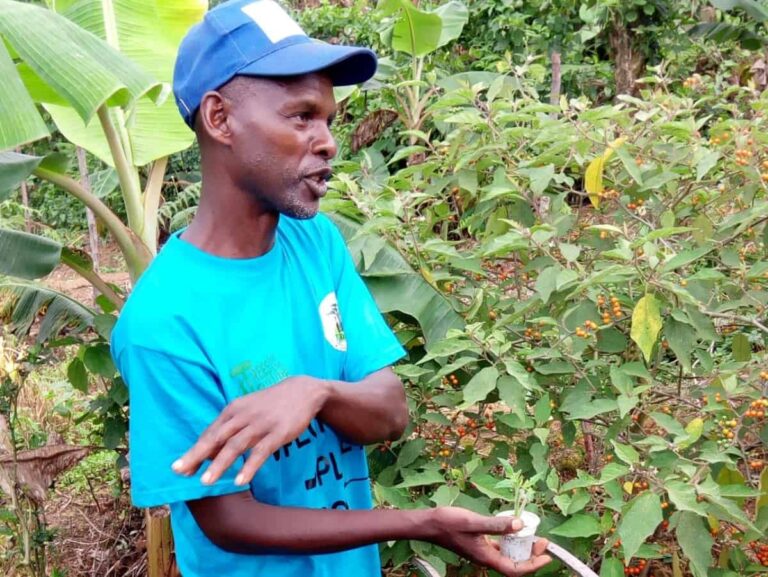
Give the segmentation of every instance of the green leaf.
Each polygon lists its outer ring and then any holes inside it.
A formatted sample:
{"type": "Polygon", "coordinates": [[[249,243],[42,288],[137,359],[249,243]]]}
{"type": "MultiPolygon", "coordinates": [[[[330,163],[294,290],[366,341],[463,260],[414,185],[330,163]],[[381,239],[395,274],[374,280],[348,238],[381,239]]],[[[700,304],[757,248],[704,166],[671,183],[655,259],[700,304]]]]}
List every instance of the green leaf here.
{"type": "Polygon", "coordinates": [[[707,246],[696,249],[682,251],[664,263],[663,268],[663,272],[670,272],[700,259],[707,254],[714,250],[714,246],[707,246]]]}
{"type": "Polygon", "coordinates": [[[732,341],[732,348],[734,360],[738,362],[747,362],[751,360],[752,354],[752,347],[747,336],[741,332],[733,336],[732,341]]]}
{"type": "Polygon", "coordinates": [[[631,177],[638,185],[642,186],[643,182],[641,172],[635,160],[624,147],[618,147],[615,151],[628,173],[631,177]]]}
{"type": "Polygon", "coordinates": [[[466,408],[478,402],[484,401],[488,394],[496,388],[496,383],[499,377],[499,371],[494,367],[487,367],[482,369],[472,377],[472,378],[464,387],[463,391],[464,401],[458,408],[466,408]]]}
{"type": "Polygon", "coordinates": [[[110,416],[105,419],[104,426],[103,440],[105,448],[113,450],[119,447],[124,442],[127,429],[126,420],[110,416]]]}
{"type": "Polygon", "coordinates": [[[59,264],[62,248],[60,244],[47,238],[19,231],[0,229],[0,274],[33,280],[46,276],[59,264]]]}
{"type": "Polygon", "coordinates": [[[85,366],[79,358],[75,357],[69,364],[67,368],[67,378],[71,385],[77,390],[85,394],[88,392],[88,378],[85,366]]]}
{"type": "Polygon", "coordinates": [[[119,406],[124,406],[128,402],[129,394],[128,390],[124,382],[120,377],[113,380],[113,381],[108,394],[110,399],[111,399],[119,406]]]}
{"type": "Polygon", "coordinates": [[[427,442],[421,438],[408,441],[401,447],[396,463],[398,467],[403,468],[412,464],[424,451],[427,442]]]}
{"type": "Polygon", "coordinates": [[[631,332],[631,338],[637,343],[647,362],[649,362],[659,333],[661,329],[662,324],[658,302],[653,294],[647,294],[639,300],[634,309],[632,317],[631,332]]]}
{"type": "Polygon", "coordinates": [[[658,495],[650,491],[646,491],[628,503],[624,510],[623,515],[618,527],[618,533],[621,540],[625,558],[632,558],[647,538],[653,534],[657,527],[663,520],[663,513],[658,495]]]}
{"type": "Polygon", "coordinates": [[[684,511],[689,511],[705,518],[707,514],[706,504],[697,502],[695,487],[689,483],[685,483],[681,481],[672,480],[665,483],[664,487],[668,494],[670,500],[677,510],[684,511]]]}
{"type": "Polygon", "coordinates": [[[622,577],[624,574],[624,566],[620,560],[612,557],[604,558],[601,567],[599,577],[622,577]]]}
{"type": "Polygon", "coordinates": [[[546,304],[548,302],[551,295],[556,290],[557,278],[561,269],[556,266],[552,266],[545,269],[541,272],[536,280],[535,288],[541,297],[543,303],[546,304]]]}
{"type": "Polygon", "coordinates": [[[466,6],[460,2],[453,0],[440,6],[433,12],[440,17],[442,22],[441,31],[437,47],[441,47],[458,38],[461,34],[469,18],[469,12],[466,6]]]}
{"type": "Polygon", "coordinates": [[[507,375],[502,375],[497,382],[497,386],[500,398],[511,411],[511,412],[522,420],[526,416],[525,390],[514,377],[507,375]]]}
{"type": "Polygon", "coordinates": [[[664,334],[672,350],[683,367],[686,371],[691,372],[692,368],[691,361],[691,353],[697,340],[696,330],[688,324],[681,322],[670,316],[665,320],[664,327],[664,334]]]}
{"type": "Polygon", "coordinates": [[[445,482],[445,478],[439,471],[432,469],[421,472],[411,472],[406,469],[402,471],[404,481],[396,486],[396,488],[408,488],[435,484],[445,482]]]}
{"type": "Polygon", "coordinates": [[[541,195],[545,191],[555,174],[555,168],[553,164],[549,164],[545,166],[529,168],[522,168],[518,169],[519,173],[529,178],[532,192],[537,196],[541,195]]]}
{"type": "Polygon", "coordinates": [[[573,538],[584,538],[601,534],[601,529],[599,521],[595,516],[582,514],[575,514],[563,523],[553,528],[548,531],[552,534],[564,537],[573,538]]]}
{"type": "Polygon", "coordinates": [[[702,519],[691,512],[681,512],[679,518],[676,530],[676,535],[683,552],[690,562],[690,566],[694,577],[707,577],[709,568],[712,564],[711,550],[713,545],[713,540],[702,519]]]}
{"type": "MultiPolygon", "coordinates": [[[[102,104],[127,107],[135,100],[145,95],[157,100],[162,92],[161,84],[135,64],[106,43],[62,16],[52,11],[35,5],[7,0],[0,0],[0,34],[19,55],[20,59],[27,64],[59,95],[64,98],[84,122],[89,122],[102,104]]],[[[0,125],[4,125],[15,112],[15,107],[8,109],[0,108],[0,125]]]]}
{"type": "Polygon", "coordinates": [[[443,485],[437,489],[431,498],[431,501],[438,507],[446,507],[452,505],[459,495],[460,491],[459,487],[455,485],[453,486],[443,485]]]}
{"type": "MultiPolygon", "coordinates": [[[[41,157],[25,155],[12,152],[0,152],[0,202],[7,199],[17,186],[26,179],[39,164],[42,159],[41,157]]],[[[3,138],[4,127],[0,124],[0,139],[3,138]]],[[[0,91],[0,101],[2,98],[2,91],[0,91]]],[[[0,149],[3,147],[0,141],[0,149]]]]}
{"type": "Polygon", "coordinates": [[[596,347],[598,351],[609,353],[621,353],[627,348],[628,341],[625,335],[620,331],[613,327],[605,328],[596,332],[597,339],[597,343],[596,347]]]}
{"type": "Polygon", "coordinates": [[[704,176],[715,166],[720,158],[720,151],[711,151],[704,155],[698,162],[696,169],[697,173],[696,177],[696,181],[701,181],[704,176]]]}
{"type": "Polygon", "coordinates": [[[632,446],[619,443],[611,439],[611,444],[612,444],[618,457],[623,461],[629,465],[633,465],[639,463],[639,454],[632,446]]]}
{"type": "Polygon", "coordinates": [[[112,360],[110,352],[109,345],[105,344],[97,344],[86,347],[83,359],[86,368],[93,373],[108,378],[114,377],[117,372],[112,360]]]}
{"type": "MultiPolygon", "coordinates": [[[[0,37],[0,76],[3,80],[3,86],[0,92],[0,111],[7,111],[14,110],[13,114],[0,114],[0,150],[5,150],[43,138],[48,136],[49,132],[32,99],[26,89],[4,44],[0,37]]],[[[4,185],[2,173],[0,173],[0,201],[3,200],[4,185]]]]}
{"type": "Polygon", "coordinates": [[[436,50],[439,46],[442,30],[442,20],[439,15],[417,9],[409,0],[400,0],[400,13],[392,30],[391,45],[394,50],[404,52],[412,56],[424,56],[436,50]]]}
{"type": "Polygon", "coordinates": [[[681,449],[685,449],[695,443],[701,436],[703,432],[704,422],[702,418],[697,417],[693,419],[686,425],[685,430],[686,435],[675,440],[675,445],[681,449]]]}

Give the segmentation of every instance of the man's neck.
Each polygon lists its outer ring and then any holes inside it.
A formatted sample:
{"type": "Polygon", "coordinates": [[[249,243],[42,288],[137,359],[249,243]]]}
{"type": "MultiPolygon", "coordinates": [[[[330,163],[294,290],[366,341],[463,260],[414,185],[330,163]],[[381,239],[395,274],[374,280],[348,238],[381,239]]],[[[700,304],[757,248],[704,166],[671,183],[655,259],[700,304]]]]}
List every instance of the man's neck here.
{"type": "Polygon", "coordinates": [[[254,258],[264,255],[273,247],[279,214],[265,210],[263,206],[239,193],[222,194],[223,191],[208,192],[204,183],[197,212],[192,222],[180,237],[212,255],[228,258],[254,258]]]}

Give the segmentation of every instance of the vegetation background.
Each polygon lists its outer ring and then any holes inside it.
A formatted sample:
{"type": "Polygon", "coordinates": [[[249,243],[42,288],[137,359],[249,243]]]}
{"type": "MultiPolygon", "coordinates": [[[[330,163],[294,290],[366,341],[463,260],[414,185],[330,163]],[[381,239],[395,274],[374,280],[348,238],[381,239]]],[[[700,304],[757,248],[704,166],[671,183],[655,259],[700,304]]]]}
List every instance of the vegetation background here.
{"type": "MultiPolygon", "coordinates": [[[[758,0],[665,1],[661,0],[474,0],[433,3],[296,0],[290,5],[308,33],[332,42],[368,44],[382,56],[378,75],[364,87],[339,92],[337,171],[323,206],[343,230],[360,271],[409,354],[396,369],[406,384],[413,422],[401,441],[368,448],[377,505],[407,508],[454,504],[487,514],[510,508],[520,477],[536,488],[529,507],[542,517],[541,533],[576,553],[603,577],[729,577],[764,574],[768,563],[768,476],[766,465],[768,390],[768,197],[766,30],[768,5],[758,0]]],[[[185,225],[194,213],[200,181],[197,151],[162,92],[182,33],[206,10],[205,2],[140,0],[31,2],[0,1],[0,71],[7,80],[0,97],[0,355],[0,568],[3,574],[45,576],[159,575],[173,570],[164,511],[138,512],[128,504],[126,390],[109,358],[108,333],[130,288],[169,233],[185,225]]],[[[444,575],[486,575],[445,550],[418,541],[382,544],[385,572],[393,576],[418,574],[413,557],[425,558],[444,575]]],[[[540,574],[567,574],[554,563],[540,574]]]]}

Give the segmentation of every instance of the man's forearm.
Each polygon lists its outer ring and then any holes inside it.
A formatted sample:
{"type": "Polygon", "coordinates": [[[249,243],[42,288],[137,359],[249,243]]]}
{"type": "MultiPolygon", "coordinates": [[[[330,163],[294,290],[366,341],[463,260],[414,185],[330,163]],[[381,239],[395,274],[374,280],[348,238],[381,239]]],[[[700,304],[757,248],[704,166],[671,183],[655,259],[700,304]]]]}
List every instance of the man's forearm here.
{"type": "Polygon", "coordinates": [[[432,540],[435,523],[430,520],[433,510],[334,510],[279,507],[256,502],[247,491],[223,497],[207,498],[187,503],[198,524],[209,539],[222,549],[240,553],[281,553],[310,554],[334,552],[385,541],[403,539],[432,540]]]}
{"type": "Polygon", "coordinates": [[[408,412],[404,389],[401,382],[390,369],[383,369],[356,383],[348,383],[337,381],[326,381],[327,393],[318,417],[350,440],[360,444],[370,444],[387,440],[395,440],[401,436],[408,423],[408,412]]]}

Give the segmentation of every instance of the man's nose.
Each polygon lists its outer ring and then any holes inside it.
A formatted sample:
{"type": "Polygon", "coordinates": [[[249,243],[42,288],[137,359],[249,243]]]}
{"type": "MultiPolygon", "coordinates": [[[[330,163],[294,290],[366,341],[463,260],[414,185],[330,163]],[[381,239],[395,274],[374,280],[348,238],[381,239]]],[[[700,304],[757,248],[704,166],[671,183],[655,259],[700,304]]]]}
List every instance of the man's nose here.
{"type": "Polygon", "coordinates": [[[312,143],[312,152],[317,155],[322,157],[326,160],[330,160],[336,156],[338,150],[336,142],[330,129],[325,123],[318,123],[318,127],[314,136],[312,143]]]}

